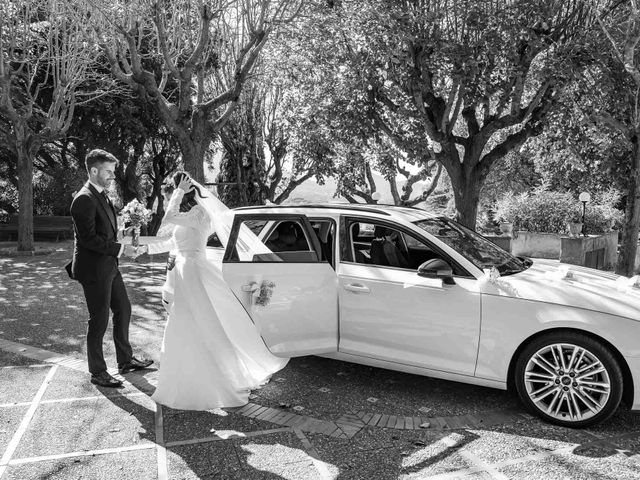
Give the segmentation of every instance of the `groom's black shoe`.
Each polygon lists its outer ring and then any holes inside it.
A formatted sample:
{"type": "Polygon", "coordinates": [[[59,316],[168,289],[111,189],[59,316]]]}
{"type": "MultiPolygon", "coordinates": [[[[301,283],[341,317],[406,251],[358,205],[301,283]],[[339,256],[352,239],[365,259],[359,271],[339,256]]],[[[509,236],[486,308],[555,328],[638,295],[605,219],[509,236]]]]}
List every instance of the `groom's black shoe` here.
{"type": "Polygon", "coordinates": [[[91,377],[91,383],[101,386],[106,387],[110,387],[114,388],[122,386],[122,381],[119,380],[111,376],[108,372],[104,371],[97,374],[93,374],[91,377]]]}
{"type": "Polygon", "coordinates": [[[132,357],[130,361],[126,363],[118,365],[119,373],[123,374],[128,373],[135,370],[142,370],[147,368],[154,363],[153,360],[145,360],[147,359],[140,360],[132,357]]]}

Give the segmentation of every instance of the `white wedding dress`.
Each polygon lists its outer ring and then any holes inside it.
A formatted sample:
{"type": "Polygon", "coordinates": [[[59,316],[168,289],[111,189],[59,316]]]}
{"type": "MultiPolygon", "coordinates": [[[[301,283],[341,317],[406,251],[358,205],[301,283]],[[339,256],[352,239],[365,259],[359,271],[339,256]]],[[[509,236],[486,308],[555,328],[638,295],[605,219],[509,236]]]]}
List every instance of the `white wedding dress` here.
{"type": "Polygon", "coordinates": [[[202,410],[246,405],[251,390],[267,382],[272,374],[285,366],[288,360],[273,356],[266,347],[250,317],[225,282],[219,267],[207,260],[205,250],[213,219],[202,205],[196,205],[188,212],[178,212],[184,191],[176,188],[171,198],[163,222],[174,224],[173,241],[169,243],[165,241],[149,244],[149,254],[171,249],[177,255],[175,266],[168,276],[173,285],[173,302],[170,307],[161,353],[158,384],[152,398],[156,402],[175,409],[202,410]]]}

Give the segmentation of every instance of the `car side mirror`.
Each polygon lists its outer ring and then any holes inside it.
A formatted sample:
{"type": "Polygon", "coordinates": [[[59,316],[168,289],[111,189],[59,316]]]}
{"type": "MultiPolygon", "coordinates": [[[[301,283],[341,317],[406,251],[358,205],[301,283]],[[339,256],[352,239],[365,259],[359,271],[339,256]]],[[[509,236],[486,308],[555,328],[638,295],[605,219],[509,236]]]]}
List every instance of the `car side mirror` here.
{"type": "Polygon", "coordinates": [[[453,277],[453,271],[450,265],[444,260],[438,258],[426,261],[419,266],[417,272],[418,276],[429,278],[442,279],[444,284],[448,284],[450,285],[455,284],[453,277]]]}

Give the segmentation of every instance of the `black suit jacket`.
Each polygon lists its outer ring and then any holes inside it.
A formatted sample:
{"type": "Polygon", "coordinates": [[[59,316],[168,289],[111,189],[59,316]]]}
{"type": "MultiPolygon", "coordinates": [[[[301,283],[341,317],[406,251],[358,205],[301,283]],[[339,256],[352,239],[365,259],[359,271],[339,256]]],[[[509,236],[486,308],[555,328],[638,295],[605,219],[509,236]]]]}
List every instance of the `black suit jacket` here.
{"type": "Polygon", "coordinates": [[[75,196],[71,206],[71,214],[74,225],[74,248],[73,259],[66,267],[70,277],[87,284],[94,283],[99,279],[112,276],[118,267],[118,256],[121,246],[117,241],[117,223],[115,210],[88,181],[75,196]]]}

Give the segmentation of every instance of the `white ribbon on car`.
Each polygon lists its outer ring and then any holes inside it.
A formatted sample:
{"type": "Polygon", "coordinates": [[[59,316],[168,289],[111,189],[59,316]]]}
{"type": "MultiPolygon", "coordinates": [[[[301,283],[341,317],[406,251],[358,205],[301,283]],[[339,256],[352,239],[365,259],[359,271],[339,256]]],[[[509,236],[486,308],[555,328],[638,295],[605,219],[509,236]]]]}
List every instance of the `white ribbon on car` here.
{"type": "Polygon", "coordinates": [[[501,276],[498,269],[494,266],[489,269],[487,268],[483,269],[483,274],[479,279],[479,281],[483,282],[487,282],[496,283],[501,276]]]}
{"type": "Polygon", "coordinates": [[[546,272],[545,276],[546,276],[553,280],[570,280],[574,279],[574,272],[569,265],[559,265],[555,271],[546,272]]]}
{"type": "Polygon", "coordinates": [[[513,297],[518,297],[519,295],[516,289],[506,278],[502,279],[500,272],[495,266],[483,269],[483,275],[478,279],[479,285],[491,286],[496,289],[497,292],[501,294],[506,294],[513,297]]]}
{"type": "Polygon", "coordinates": [[[617,290],[623,292],[627,292],[632,290],[630,289],[640,289],[640,275],[634,275],[636,276],[628,277],[624,276],[620,276],[616,281],[617,290]]]}

